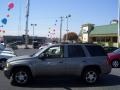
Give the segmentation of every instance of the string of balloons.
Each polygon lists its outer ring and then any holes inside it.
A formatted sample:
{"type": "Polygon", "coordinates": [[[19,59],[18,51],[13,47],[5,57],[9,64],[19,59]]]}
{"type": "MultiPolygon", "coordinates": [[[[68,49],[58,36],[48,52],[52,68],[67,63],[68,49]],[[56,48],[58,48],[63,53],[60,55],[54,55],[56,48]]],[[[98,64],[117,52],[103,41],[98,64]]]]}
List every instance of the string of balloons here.
{"type": "Polygon", "coordinates": [[[56,25],[57,21],[56,19],[54,26],[54,28],[49,27],[48,36],[48,38],[54,39],[55,37],[56,31],[56,27],[57,23],[56,25]]]}
{"type": "MultiPolygon", "coordinates": [[[[8,20],[7,19],[11,16],[8,14],[6,14],[6,17],[2,18],[1,21],[3,25],[6,25],[8,20]]],[[[13,2],[9,2],[8,5],[8,11],[11,11],[14,7],[15,6],[13,2]]]]}

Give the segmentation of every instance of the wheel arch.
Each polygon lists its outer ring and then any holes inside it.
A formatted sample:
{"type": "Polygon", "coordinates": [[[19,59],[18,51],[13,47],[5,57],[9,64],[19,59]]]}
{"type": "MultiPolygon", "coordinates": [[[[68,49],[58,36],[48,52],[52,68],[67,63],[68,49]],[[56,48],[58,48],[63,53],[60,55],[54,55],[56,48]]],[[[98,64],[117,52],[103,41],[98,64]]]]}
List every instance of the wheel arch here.
{"type": "Polygon", "coordinates": [[[29,66],[23,65],[18,65],[20,66],[16,66],[12,67],[10,74],[12,75],[12,73],[13,73],[19,69],[29,70],[28,71],[30,72],[31,76],[33,76],[32,73],[32,72],[29,66]]]}
{"type": "Polygon", "coordinates": [[[85,71],[91,69],[98,70],[96,71],[100,74],[102,72],[100,66],[96,65],[88,65],[90,66],[85,66],[82,71],[82,75],[84,72],[85,71]]]}
{"type": "Polygon", "coordinates": [[[7,58],[1,58],[0,61],[7,61],[7,58]]]}

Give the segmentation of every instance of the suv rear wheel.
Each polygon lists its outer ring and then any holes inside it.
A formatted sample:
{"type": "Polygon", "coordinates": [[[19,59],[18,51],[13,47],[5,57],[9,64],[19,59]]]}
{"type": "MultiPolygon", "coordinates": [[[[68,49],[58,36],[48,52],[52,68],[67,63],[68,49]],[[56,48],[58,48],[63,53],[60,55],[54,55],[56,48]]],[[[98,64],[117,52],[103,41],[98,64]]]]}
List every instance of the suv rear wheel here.
{"type": "Polygon", "coordinates": [[[92,69],[88,69],[84,71],[82,77],[82,78],[84,81],[85,82],[89,84],[93,84],[98,80],[99,74],[97,71],[98,70],[92,69]]]}
{"type": "Polygon", "coordinates": [[[12,83],[15,84],[20,85],[24,85],[28,83],[31,79],[31,75],[29,70],[25,69],[18,69],[14,71],[12,77],[12,83]]]}

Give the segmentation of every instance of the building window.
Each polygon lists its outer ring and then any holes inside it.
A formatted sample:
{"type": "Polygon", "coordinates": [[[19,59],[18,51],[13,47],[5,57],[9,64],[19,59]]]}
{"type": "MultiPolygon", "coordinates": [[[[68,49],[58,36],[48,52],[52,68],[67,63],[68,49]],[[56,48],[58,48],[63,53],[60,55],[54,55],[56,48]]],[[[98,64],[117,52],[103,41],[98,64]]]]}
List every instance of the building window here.
{"type": "Polygon", "coordinates": [[[110,42],[110,40],[111,42],[110,37],[106,37],[106,42],[110,42]]]}
{"type": "Polygon", "coordinates": [[[94,43],[96,41],[96,37],[93,37],[92,40],[94,43]]]}
{"type": "Polygon", "coordinates": [[[117,42],[117,37],[114,37],[112,38],[113,42],[117,42]]]}

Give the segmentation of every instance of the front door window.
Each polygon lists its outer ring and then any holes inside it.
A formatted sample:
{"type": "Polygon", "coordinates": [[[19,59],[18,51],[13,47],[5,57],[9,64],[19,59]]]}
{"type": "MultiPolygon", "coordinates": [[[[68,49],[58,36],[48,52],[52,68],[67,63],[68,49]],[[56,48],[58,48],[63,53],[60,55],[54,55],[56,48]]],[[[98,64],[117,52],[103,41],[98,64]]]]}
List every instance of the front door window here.
{"type": "Polygon", "coordinates": [[[63,47],[61,46],[55,46],[51,47],[47,50],[44,52],[45,57],[48,58],[62,58],[63,56],[63,47]]]}

